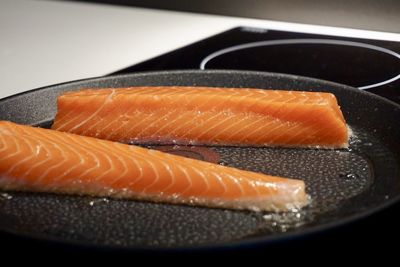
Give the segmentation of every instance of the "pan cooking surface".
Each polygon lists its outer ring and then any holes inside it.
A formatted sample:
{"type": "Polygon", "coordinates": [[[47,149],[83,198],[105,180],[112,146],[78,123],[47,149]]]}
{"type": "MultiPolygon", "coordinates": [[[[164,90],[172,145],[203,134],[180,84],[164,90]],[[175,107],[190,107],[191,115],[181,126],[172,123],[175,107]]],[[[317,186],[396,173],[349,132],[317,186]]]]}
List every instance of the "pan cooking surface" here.
{"type": "MultiPolygon", "coordinates": [[[[395,116],[400,117],[399,107],[378,97],[342,85],[294,76],[267,73],[216,71],[186,71],[178,72],[145,73],[88,80],[45,88],[11,97],[0,101],[0,119],[46,127],[50,125],[55,113],[55,100],[57,95],[64,91],[88,87],[119,87],[141,85],[191,85],[264,88],[323,91],[333,92],[337,97],[347,120],[354,133],[349,149],[332,150],[236,147],[204,147],[192,151],[188,148],[178,147],[190,156],[191,152],[202,151],[220,164],[273,175],[303,179],[306,183],[306,189],[311,198],[311,205],[303,210],[284,213],[259,213],[134,201],[90,197],[32,193],[0,192],[0,230],[17,234],[61,241],[70,241],[88,244],[120,246],[131,248],[148,247],[171,247],[220,246],[253,242],[265,242],[293,235],[297,235],[350,219],[379,208],[399,195],[399,146],[396,141],[399,137],[399,123],[395,116]]],[[[151,147],[166,151],[164,147],[151,147]]]]}

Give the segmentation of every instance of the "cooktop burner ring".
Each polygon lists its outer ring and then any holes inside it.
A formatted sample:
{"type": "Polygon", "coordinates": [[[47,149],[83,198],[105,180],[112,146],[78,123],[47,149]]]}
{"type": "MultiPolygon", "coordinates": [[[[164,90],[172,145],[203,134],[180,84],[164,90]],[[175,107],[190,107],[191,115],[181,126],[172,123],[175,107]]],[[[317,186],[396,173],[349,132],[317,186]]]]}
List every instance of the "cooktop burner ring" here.
{"type": "MultiPolygon", "coordinates": [[[[392,56],[400,60],[400,54],[388,49],[374,45],[359,42],[349,41],[330,39],[300,38],[302,39],[282,39],[274,40],[262,41],[247,43],[242,44],[229,47],[219,50],[210,54],[202,60],[199,68],[205,71],[207,63],[216,58],[222,55],[236,51],[246,49],[257,47],[268,46],[280,45],[301,44],[329,44],[347,46],[359,47],[373,50],[381,52],[392,56]]],[[[363,86],[359,86],[358,88],[363,90],[381,86],[395,81],[400,79],[400,74],[395,76],[384,81],[363,86]]]]}

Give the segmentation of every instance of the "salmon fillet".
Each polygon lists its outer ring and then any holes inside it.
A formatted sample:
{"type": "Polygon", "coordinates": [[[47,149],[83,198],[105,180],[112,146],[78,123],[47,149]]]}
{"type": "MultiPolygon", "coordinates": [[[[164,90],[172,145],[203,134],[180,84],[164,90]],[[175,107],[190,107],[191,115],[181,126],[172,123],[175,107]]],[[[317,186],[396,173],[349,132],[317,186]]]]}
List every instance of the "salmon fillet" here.
{"type": "Polygon", "coordinates": [[[0,121],[0,189],[7,190],[48,192],[100,196],[157,201],[214,207],[255,210],[256,211],[283,211],[302,207],[307,204],[304,181],[271,176],[237,169],[169,154],[154,150],[88,137],[0,121]]]}
{"type": "Polygon", "coordinates": [[[58,109],[52,129],[109,140],[129,143],[178,144],[238,145],[332,148],[348,148],[348,128],[334,94],[327,93],[272,90],[227,88],[191,87],[133,87],[114,89],[89,89],[66,93],[58,97],[58,109]]]}

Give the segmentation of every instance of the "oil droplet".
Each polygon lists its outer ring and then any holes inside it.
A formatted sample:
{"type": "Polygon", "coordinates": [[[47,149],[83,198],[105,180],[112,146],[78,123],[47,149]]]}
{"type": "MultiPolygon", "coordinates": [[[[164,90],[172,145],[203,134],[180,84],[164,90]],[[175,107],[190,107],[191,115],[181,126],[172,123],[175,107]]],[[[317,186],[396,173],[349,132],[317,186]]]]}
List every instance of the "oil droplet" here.
{"type": "Polygon", "coordinates": [[[280,228],[281,232],[283,232],[284,233],[285,231],[286,233],[289,228],[287,225],[282,225],[280,228]]]}
{"type": "Polygon", "coordinates": [[[267,214],[263,216],[264,219],[268,221],[273,219],[272,215],[271,214],[267,214]]]}
{"type": "Polygon", "coordinates": [[[8,193],[1,193],[0,196],[0,200],[9,200],[13,198],[13,196],[8,193]]]}
{"type": "Polygon", "coordinates": [[[350,144],[357,144],[362,142],[360,139],[356,138],[351,138],[350,140],[350,144]]]}
{"type": "Polygon", "coordinates": [[[359,175],[351,173],[348,173],[344,174],[339,174],[339,177],[347,181],[351,181],[359,178],[359,175]]]}
{"type": "Polygon", "coordinates": [[[89,201],[88,205],[89,204],[91,206],[93,206],[97,204],[103,203],[107,203],[110,201],[106,198],[99,198],[101,199],[97,199],[89,201]]]}

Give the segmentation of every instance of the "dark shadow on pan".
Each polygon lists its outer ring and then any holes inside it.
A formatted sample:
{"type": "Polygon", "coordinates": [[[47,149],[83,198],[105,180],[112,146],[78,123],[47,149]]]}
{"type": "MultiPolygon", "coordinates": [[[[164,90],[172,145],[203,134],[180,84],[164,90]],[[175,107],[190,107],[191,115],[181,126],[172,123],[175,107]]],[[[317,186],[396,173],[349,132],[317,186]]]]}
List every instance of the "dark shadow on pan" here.
{"type": "Polygon", "coordinates": [[[222,164],[244,169],[306,180],[307,192],[312,196],[312,204],[303,210],[280,214],[247,212],[123,200],[48,194],[14,193],[0,192],[0,231],[13,234],[66,243],[100,247],[132,249],[143,249],[230,248],[272,243],[281,240],[297,238],[360,219],[398,201],[400,192],[400,106],[382,98],[350,87],[329,82],[301,77],[270,73],[234,71],[171,71],[167,72],[143,73],[85,80],[42,88],[0,100],[0,119],[46,127],[50,125],[56,110],[56,97],[63,92],[83,88],[169,85],[265,88],[333,92],[337,97],[347,121],[354,133],[349,150],[332,150],[232,147],[204,147],[199,150],[182,149],[188,154],[206,151],[222,164]]]}

